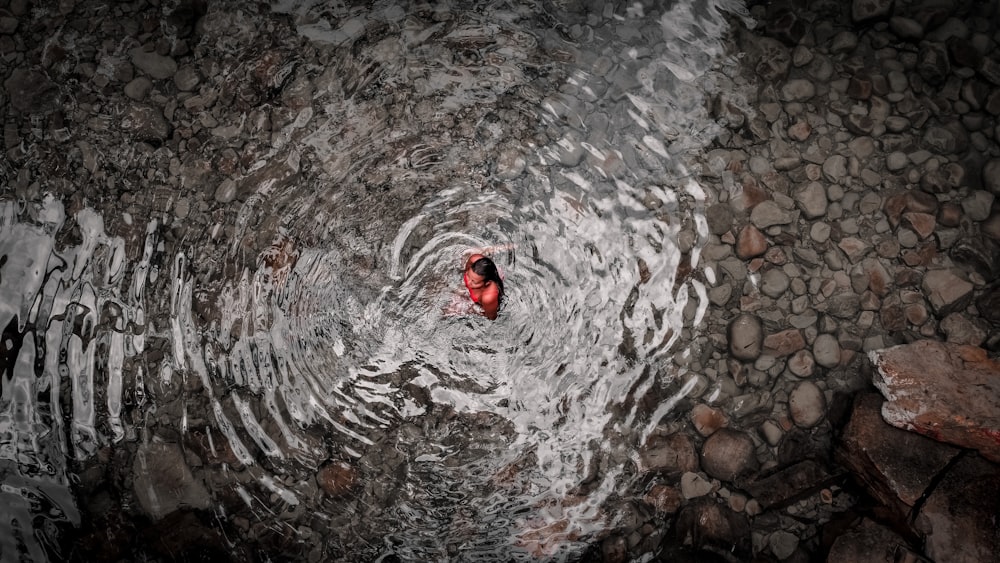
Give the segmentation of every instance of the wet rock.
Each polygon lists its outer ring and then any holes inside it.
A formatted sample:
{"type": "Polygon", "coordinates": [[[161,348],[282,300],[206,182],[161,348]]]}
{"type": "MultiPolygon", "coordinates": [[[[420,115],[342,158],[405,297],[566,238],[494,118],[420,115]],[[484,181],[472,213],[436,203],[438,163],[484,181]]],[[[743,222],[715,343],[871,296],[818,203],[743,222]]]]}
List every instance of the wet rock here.
{"type": "Polygon", "coordinates": [[[763,294],[776,299],[780,297],[789,287],[790,281],[787,275],[781,269],[773,268],[764,272],[761,281],[761,291],[763,294]]]}
{"type": "Polygon", "coordinates": [[[46,114],[59,108],[57,86],[43,73],[20,68],[16,68],[4,82],[4,87],[10,105],[19,112],[29,114],[46,114]]]}
{"type": "Polygon", "coordinates": [[[793,218],[792,214],[787,211],[771,200],[766,200],[755,206],[751,212],[751,221],[758,229],[765,229],[771,226],[788,224],[792,222],[793,218]]]}
{"type": "Polygon", "coordinates": [[[135,101],[143,101],[147,98],[151,91],[153,86],[152,81],[148,78],[143,76],[134,79],[127,83],[124,88],[124,94],[129,98],[135,101]]]}
{"type": "Polygon", "coordinates": [[[727,330],[730,354],[735,358],[741,360],[754,360],[761,354],[763,340],[763,327],[759,318],[753,315],[745,313],[738,316],[729,323],[727,330]]]}
{"type": "Polygon", "coordinates": [[[815,426],[824,419],[826,412],[826,399],[821,389],[811,381],[801,381],[791,392],[788,400],[789,412],[796,425],[803,428],[810,428],[815,426]]]}
{"type": "Polygon", "coordinates": [[[947,342],[957,344],[976,346],[982,345],[987,336],[987,327],[981,326],[961,313],[952,313],[945,317],[939,325],[940,330],[946,335],[947,342]]]}
{"type": "Polygon", "coordinates": [[[922,145],[928,150],[940,155],[949,155],[959,153],[964,153],[969,148],[969,141],[968,132],[958,124],[950,124],[945,126],[927,128],[921,140],[922,145]]]}
{"type": "Polygon", "coordinates": [[[799,539],[796,535],[786,531],[780,530],[769,534],[767,542],[768,546],[772,554],[780,560],[786,560],[798,549],[799,539]]]}
{"type": "Polygon", "coordinates": [[[721,428],[708,438],[703,445],[701,453],[702,467],[709,476],[725,481],[733,481],[748,475],[757,470],[758,462],[754,451],[755,447],[753,441],[750,436],[743,432],[728,428],[721,428]]]}
{"type": "Polygon", "coordinates": [[[992,206],[995,199],[995,194],[982,190],[978,190],[971,193],[970,196],[962,200],[961,205],[965,215],[974,221],[984,221],[989,217],[992,206]]]}
{"type": "Polygon", "coordinates": [[[1000,380],[1000,364],[990,359],[985,350],[977,347],[925,340],[874,351],[868,354],[876,370],[872,380],[888,401],[882,408],[883,418],[894,426],[914,431],[957,446],[979,450],[982,455],[995,462],[1000,462],[1000,380]]]}
{"type": "Polygon", "coordinates": [[[825,304],[825,309],[828,314],[834,317],[844,319],[852,319],[856,318],[860,309],[860,296],[849,292],[835,294],[828,299],[825,304]]]}
{"type": "Polygon", "coordinates": [[[805,347],[805,341],[801,332],[797,329],[788,329],[780,332],[768,335],[763,341],[764,352],[773,357],[782,357],[790,355],[805,347]]]}
{"type": "Polygon", "coordinates": [[[758,478],[746,485],[747,490],[764,510],[783,507],[813,494],[843,478],[842,472],[830,472],[815,460],[804,460],[762,477],[758,478]]]}
{"type": "Polygon", "coordinates": [[[719,429],[728,426],[729,422],[728,418],[722,410],[714,408],[704,404],[698,404],[692,409],[691,416],[692,423],[698,433],[704,437],[709,436],[719,429]]]}
{"type": "Polygon", "coordinates": [[[811,182],[796,193],[795,198],[796,202],[806,218],[811,219],[815,219],[824,216],[826,213],[828,201],[826,191],[820,182],[811,182]]]}
{"type": "Polygon", "coordinates": [[[715,235],[720,236],[730,231],[733,226],[733,215],[731,207],[726,204],[716,204],[710,206],[706,209],[705,216],[710,232],[715,235]]]}
{"type": "Polygon", "coordinates": [[[766,82],[775,82],[785,77],[788,73],[791,62],[791,55],[789,49],[775,39],[765,37],[757,40],[757,44],[759,55],[759,60],[755,66],[756,73],[766,82]]]}
{"type": "Polygon", "coordinates": [[[817,336],[813,344],[813,354],[818,365],[828,368],[833,368],[840,364],[841,356],[841,351],[838,340],[833,335],[824,333],[817,336]]]}
{"type": "Polygon", "coordinates": [[[142,72],[153,79],[158,80],[168,79],[174,76],[177,71],[177,63],[170,57],[164,56],[152,51],[148,51],[141,47],[138,47],[128,51],[133,65],[142,72]]]}
{"type": "Polygon", "coordinates": [[[845,237],[838,243],[838,247],[845,253],[852,264],[860,262],[871,249],[871,244],[856,237],[845,237]]]}
{"type": "Polygon", "coordinates": [[[767,250],[767,241],[762,232],[752,225],[745,225],[738,235],[736,245],[736,254],[740,259],[747,260],[764,254],[767,250]]]}
{"type": "MultiPolygon", "coordinates": [[[[747,556],[750,548],[750,527],[746,516],[734,512],[726,506],[710,498],[703,497],[693,501],[683,508],[675,521],[672,540],[678,545],[685,545],[700,548],[708,546],[720,548],[740,558],[747,556]]],[[[696,561],[707,561],[699,557],[696,561]]]]}
{"type": "Polygon", "coordinates": [[[652,471],[668,473],[680,473],[697,470],[698,464],[697,454],[692,439],[687,435],[683,433],[662,434],[653,432],[639,451],[640,464],[643,471],[652,471]]]}
{"type": "Polygon", "coordinates": [[[929,270],[924,276],[921,286],[928,299],[938,316],[942,317],[946,316],[952,312],[964,309],[969,303],[973,296],[974,286],[969,282],[959,277],[949,270],[929,270]]]}
{"type": "Polygon", "coordinates": [[[619,535],[613,535],[601,541],[601,547],[602,561],[610,563],[625,563],[628,558],[628,545],[626,539],[619,535]]]}
{"type": "Polygon", "coordinates": [[[782,86],[780,96],[783,101],[788,102],[805,102],[815,96],[816,91],[816,87],[810,80],[804,79],[792,79],[782,86]]]}
{"type": "Polygon", "coordinates": [[[695,498],[702,497],[712,492],[713,488],[712,482],[706,479],[697,473],[691,472],[686,472],[681,476],[680,485],[681,494],[684,500],[689,500],[695,498]]]}
{"type": "Polygon", "coordinates": [[[1000,195],[1000,158],[991,158],[982,168],[982,177],[984,186],[992,193],[995,195],[1000,195]]]}
{"type": "Polygon", "coordinates": [[[994,284],[982,292],[976,300],[976,306],[985,319],[996,325],[1000,325],[1000,285],[994,284]]]}
{"type": "Polygon", "coordinates": [[[946,561],[958,563],[973,563],[994,560],[1000,551],[1000,530],[995,523],[997,506],[1000,506],[1000,468],[978,457],[968,456],[959,460],[947,473],[920,509],[914,526],[924,534],[925,549],[928,556],[936,561],[946,561]]]}
{"type": "Polygon", "coordinates": [[[211,507],[211,497],[202,482],[194,477],[186,462],[184,454],[180,447],[174,443],[151,441],[140,446],[133,461],[133,486],[136,497],[144,512],[156,521],[182,508],[205,509],[211,507]]]}
{"type": "Polygon", "coordinates": [[[816,363],[813,354],[806,350],[800,350],[789,358],[787,365],[790,372],[797,377],[805,378],[813,375],[816,363]]]}
{"type": "Polygon", "coordinates": [[[682,494],[677,488],[661,484],[653,486],[644,497],[644,501],[651,506],[659,513],[674,514],[679,510],[685,500],[682,494]]]}
{"type": "Polygon", "coordinates": [[[359,485],[359,476],[357,470],[347,462],[339,461],[334,461],[319,470],[316,475],[316,481],[320,488],[330,497],[339,498],[351,492],[355,487],[359,485]]]}
{"type": "Polygon", "coordinates": [[[880,416],[884,400],[876,393],[863,393],[855,399],[851,416],[835,452],[836,459],[855,474],[872,495],[899,517],[907,517],[915,505],[933,483],[936,477],[951,461],[959,453],[958,449],[912,432],[904,431],[889,424],[880,416]]]}
{"type": "Polygon", "coordinates": [[[905,540],[899,535],[887,528],[865,517],[858,525],[836,538],[833,543],[826,559],[826,563],[884,563],[886,559],[886,553],[896,553],[905,552],[908,547],[905,540]]]}
{"type": "Polygon", "coordinates": [[[180,91],[185,92],[193,91],[197,87],[201,80],[200,74],[194,66],[186,65],[179,68],[173,76],[174,83],[180,91]]]}
{"type": "Polygon", "coordinates": [[[923,79],[932,84],[938,84],[944,81],[950,73],[951,68],[946,46],[940,43],[924,42],[921,46],[916,70],[923,79]]]}
{"type": "Polygon", "coordinates": [[[936,225],[936,219],[934,215],[927,213],[906,212],[902,214],[902,218],[903,224],[911,228],[922,240],[927,238],[934,233],[936,225]]]}
{"type": "Polygon", "coordinates": [[[169,138],[172,129],[161,111],[154,107],[146,105],[134,104],[128,108],[120,123],[123,129],[137,141],[154,141],[161,142],[169,138]]]}

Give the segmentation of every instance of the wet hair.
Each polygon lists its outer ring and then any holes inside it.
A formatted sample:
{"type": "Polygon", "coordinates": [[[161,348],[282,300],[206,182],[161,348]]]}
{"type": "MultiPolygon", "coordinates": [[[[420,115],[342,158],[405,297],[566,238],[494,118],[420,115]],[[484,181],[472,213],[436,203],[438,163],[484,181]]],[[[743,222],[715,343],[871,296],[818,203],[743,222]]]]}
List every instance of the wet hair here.
{"type": "Polygon", "coordinates": [[[471,267],[472,271],[481,276],[486,280],[494,282],[498,289],[498,303],[503,301],[504,295],[504,285],[497,268],[494,262],[489,257],[483,257],[473,262],[471,267]]]}

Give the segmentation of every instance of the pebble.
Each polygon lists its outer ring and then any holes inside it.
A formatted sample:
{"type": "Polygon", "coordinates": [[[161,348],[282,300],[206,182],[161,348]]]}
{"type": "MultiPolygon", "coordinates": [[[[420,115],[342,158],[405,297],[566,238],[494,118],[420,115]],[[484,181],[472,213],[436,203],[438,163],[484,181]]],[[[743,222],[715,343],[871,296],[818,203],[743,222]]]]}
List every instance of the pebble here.
{"type": "Polygon", "coordinates": [[[707,495],[712,492],[713,486],[712,482],[706,479],[698,473],[690,472],[686,472],[681,476],[680,483],[681,496],[686,500],[707,495]]]}
{"type": "Polygon", "coordinates": [[[727,330],[730,354],[735,358],[741,360],[754,360],[760,355],[763,342],[763,328],[761,322],[756,316],[744,313],[739,315],[730,322],[727,330]]]}
{"type": "Polygon", "coordinates": [[[834,335],[828,334],[819,334],[813,344],[813,355],[817,364],[826,368],[831,368],[835,367],[840,363],[841,355],[841,351],[839,343],[834,335]]]}
{"type": "Polygon", "coordinates": [[[147,51],[141,47],[137,47],[129,51],[131,61],[134,66],[154,80],[161,80],[171,78],[177,71],[177,63],[172,58],[161,55],[155,52],[147,51]]]}
{"type": "Polygon", "coordinates": [[[783,225],[791,223],[793,219],[790,213],[771,200],[767,200],[762,202],[753,208],[750,219],[755,226],[760,229],[764,229],[776,225],[783,225]]]}
{"type": "Polygon", "coordinates": [[[736,255],[743,260],[747,260],[764,254],[767,250],[767,241],[765,236],[759,229],[752,225],[746,225],[740,231],[737,237],[736,246],[736,255]]]}
{"type": "Polygon", "coordinates": [[[811,182],[796,193],[795,198],[799,208],[807,219],[816,219],[825,215],[827,208],[827,194],[822,184],[818,182],[811,182]]]}
{"type": "Polygon", "coordinates": [[[801,378],[809,377],[813,375],[816,363],[814,359],[813,354],[808,351],[803,349],[796,352],[789,358],[787,366],[790,372],[794,375],[801,378]]]}

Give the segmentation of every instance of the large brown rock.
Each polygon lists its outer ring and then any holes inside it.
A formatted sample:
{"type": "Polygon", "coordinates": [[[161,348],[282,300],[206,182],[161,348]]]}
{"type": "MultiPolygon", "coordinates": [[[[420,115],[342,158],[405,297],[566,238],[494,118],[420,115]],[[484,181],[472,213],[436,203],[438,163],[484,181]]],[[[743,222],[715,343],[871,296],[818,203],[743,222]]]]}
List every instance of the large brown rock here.
{"type": "Polygon", "coordinates": [[[850,420],[844,429],[841,441],[835,451],[838,461],[851,471],[876,499],[892,509],[896,516],[907,519],[913,507],[932,484],[935,478],[961,450],[914,433],[899,429],[886,423],[882,418],[880,412],[884,400],[876,393],[867,393],[856,397],[850,420]]]}
{"type": "Polygon", "coordinates": [[[732,481],[744,477],[757,470],[759,466],[755,453],[755,446],[751,437],[743,432],[728,428],[721,428],[710,436],[703,445],[701,454],[702,460],[702,466],[706,473],[715,478],[725,481],[732,481]]]}
{"type": "Polygon", "coordinates": [[[831,547],[826,559],[827,563],[884,563],[889,560],[886,554],[904,552],[908,552],[909,548],[903,538],[889,529],[865,517],[858,525],[837,538],[831,547]]]}
{"type": "Polygon", "coordinates": [[[1000,363],[989,359],[985,350],[972,346],[926,340],[870,352],[870,358],[876,369],[873,377],[874,383],[888,400],[882,407],[882,416],[893,426],[918,432],[937,440],[977,450],[990,460],[1000,463],[1000,363]]]}
{"type": "Polygon", "coordinates": [[[927,555],[935,561],[954,563],[975,563],[998,560],[1000,552],[1000,527],[997,523],[997,508],[1000,504],[1000,468],[976,456],[965,456],[951,468],[921,508],[916,523],[916,528],[925,534],[925,548],[927,555]]]}
{"type": "Polygon", "coordinates": [[[690,471],[696,471],[698,467],[698,460],[694,445],[690,437],[682,433],[675,433],[667,435],[658,434],[654,432],[640,449],[639,454],[642,470],[678,474],[690,471]]]}

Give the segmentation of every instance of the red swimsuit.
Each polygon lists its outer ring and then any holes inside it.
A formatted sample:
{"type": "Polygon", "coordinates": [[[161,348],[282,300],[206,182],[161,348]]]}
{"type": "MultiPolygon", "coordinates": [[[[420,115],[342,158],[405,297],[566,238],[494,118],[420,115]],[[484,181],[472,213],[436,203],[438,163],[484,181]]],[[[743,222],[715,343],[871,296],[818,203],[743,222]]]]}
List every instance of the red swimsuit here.
{"type": "Polygon", "coordinates": [[[463,275],[463,281],[465,285],[469,291],[470,295],[470,299],[475,303],[479,304],[479,299],[474,295],[472,288],[469,287],[467,276],[467,271],[463,275]]]}

